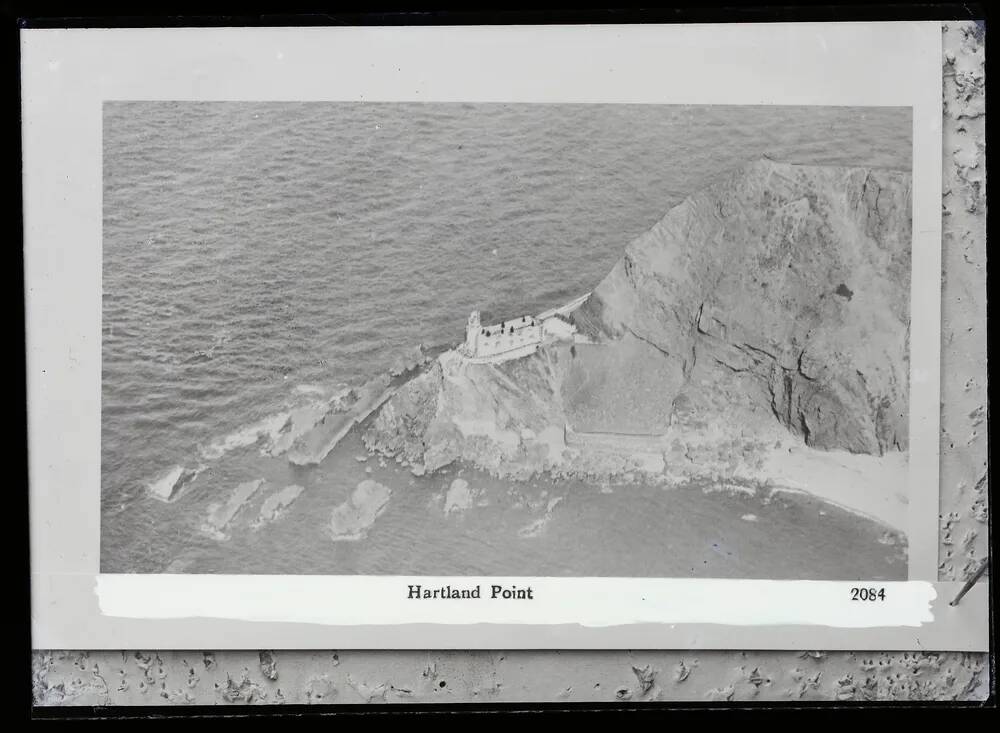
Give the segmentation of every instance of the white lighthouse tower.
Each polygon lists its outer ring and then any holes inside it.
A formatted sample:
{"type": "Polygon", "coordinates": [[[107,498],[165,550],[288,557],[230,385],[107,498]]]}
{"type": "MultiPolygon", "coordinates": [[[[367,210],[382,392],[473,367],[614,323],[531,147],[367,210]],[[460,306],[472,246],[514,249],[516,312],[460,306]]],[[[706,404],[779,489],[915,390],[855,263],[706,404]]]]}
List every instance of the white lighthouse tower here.
{"type": "Polygon", "coordinates": [[[471,312],[468,320],[465,345],[466,354],[471,357],[475,357],[478,352],[479,339],[481,332],[480,314],[477,309],[471,312]]]}

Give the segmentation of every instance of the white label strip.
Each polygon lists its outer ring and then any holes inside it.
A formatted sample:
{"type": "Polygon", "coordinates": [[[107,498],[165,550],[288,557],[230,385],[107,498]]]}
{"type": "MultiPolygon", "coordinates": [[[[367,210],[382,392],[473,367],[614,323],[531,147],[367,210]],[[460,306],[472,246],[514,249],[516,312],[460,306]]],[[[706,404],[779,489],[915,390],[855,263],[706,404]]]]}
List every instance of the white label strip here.
{"type": "Polygon", "coordinates": [[[596,627],[641,623],[759,625],[802,625],[853,628],[917,626],[934,621],[930,605],[937,595],[932,583],[920,581],[874,582],[746,580],[731,579],[556,578],[184,575],[98,575],[96,589],[102,615],[137,619],[220,618],[259,622],[283,622],[331,625],[436,624],[574,624],[596,627]]]}

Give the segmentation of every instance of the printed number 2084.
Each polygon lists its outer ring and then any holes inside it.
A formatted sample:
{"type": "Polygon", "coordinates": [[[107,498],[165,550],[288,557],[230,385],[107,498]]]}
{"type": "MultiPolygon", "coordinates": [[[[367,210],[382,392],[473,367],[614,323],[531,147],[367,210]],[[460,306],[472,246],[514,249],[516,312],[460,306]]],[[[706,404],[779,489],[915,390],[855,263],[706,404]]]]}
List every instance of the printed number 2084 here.
{"type": "Polygon", "coordinates": [[[855,601],[884,601],[886,596],[884,587],[877,588],[873,587],[851,587],[851,599],[855,601]]]}

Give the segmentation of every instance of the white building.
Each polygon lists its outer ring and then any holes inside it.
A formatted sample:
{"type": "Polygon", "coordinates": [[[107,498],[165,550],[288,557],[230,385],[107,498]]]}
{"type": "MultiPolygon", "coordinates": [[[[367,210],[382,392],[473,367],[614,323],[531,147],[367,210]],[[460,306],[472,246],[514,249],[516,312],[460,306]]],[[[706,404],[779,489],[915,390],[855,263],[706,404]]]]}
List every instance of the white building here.
{"type": "Polygon", "coordinates": [[[461,350],[466,360],[475,363],[494,363],[522,357],[534,352],[542,340],[542,324],[533,316],[526,315],[518,318],[487,326],[481,324],[479,311],[473,311],[470,315],[467,325],[466,339],[461,350]]]}

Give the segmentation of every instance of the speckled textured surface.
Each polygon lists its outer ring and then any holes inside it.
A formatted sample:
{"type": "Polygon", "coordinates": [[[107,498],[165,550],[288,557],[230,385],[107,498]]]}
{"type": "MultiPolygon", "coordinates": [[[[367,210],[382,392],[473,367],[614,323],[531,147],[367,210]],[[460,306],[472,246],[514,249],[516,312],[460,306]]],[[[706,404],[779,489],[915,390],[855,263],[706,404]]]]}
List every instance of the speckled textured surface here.
{"type": "MultiPolygon", "coordinates": [[[[374,703],[652,701],[985,700],[990,692],[989,657],[985,654],[919,652],[903,653],[701,651],[445,652],[350,651],[104,652],[36,651],[31,658],[35,705],[204,705],[374,703]]],[[[944,24],[944,249],[940,579],[965,580],[988,552],[987,498],[986,233],[984,42],[982,29],[972,22],[944,24]]]]}

